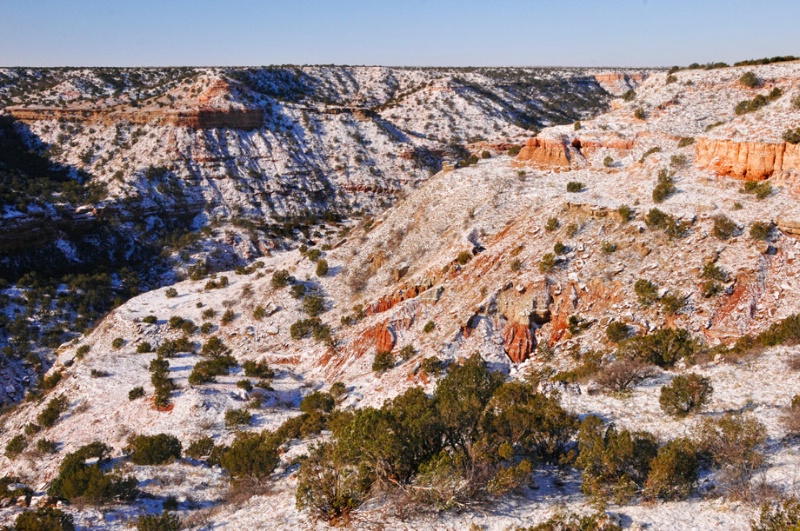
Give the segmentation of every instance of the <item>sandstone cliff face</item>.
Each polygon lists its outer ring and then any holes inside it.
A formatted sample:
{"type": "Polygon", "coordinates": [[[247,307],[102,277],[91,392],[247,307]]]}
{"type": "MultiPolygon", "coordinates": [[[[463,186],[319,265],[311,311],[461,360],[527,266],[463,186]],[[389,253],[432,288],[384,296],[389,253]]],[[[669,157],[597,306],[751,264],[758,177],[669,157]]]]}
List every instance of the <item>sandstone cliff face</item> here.
{"type": "Polygon", "coordinates": [[[784,143],[739,142],[701,138],[696,141],[697,150],[696,165],[714,171],[720,175],[749,180],[763,180],[774,176],[783,177],[800,172],[800,145],[796,145],[784,143]]]}
{"type": "Polygon", "coordinates": [[[606,72],[604,73],[598,73],[594,75],[595,80],[608,92],[614,95],[619,96],[627,90],[635,88],[648,77],[646,73],[606,72]]]}
{"type": "Polygon", "coordinates": [[[16,119],[24,122],[47,121],[59,121],[113,125],[123,122],[139,125],[169,125],[199,129],[230,128],[247,130],[260,128],[264,121],[263,109],[214,109],[200,108],[188,110],[172,110],[100,108],[14,107],[10,107],[6,110],[16,119]]]}
{"type": "Polygon", "coordinates": [[[573,156],[570,146],[563,140],[554,140],[536,137],[528,140],[517,156],[516,161],[521,164],[539,169],[550,169],[558,171],[570,169],[570,162],[573,156]]]}

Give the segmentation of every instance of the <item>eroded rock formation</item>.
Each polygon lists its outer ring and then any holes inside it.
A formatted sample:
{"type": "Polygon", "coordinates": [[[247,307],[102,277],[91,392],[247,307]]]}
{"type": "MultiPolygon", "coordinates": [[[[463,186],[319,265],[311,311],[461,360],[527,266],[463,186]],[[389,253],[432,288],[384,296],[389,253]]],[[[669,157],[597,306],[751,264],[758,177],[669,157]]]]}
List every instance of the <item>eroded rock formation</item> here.
{"type": "Polygon", "coordinates": [[[261,127],[264,121],[263,109],[210,109],[202,108],[179,110],[141,109],[141,110],[117,108],[55,107],[31,106],[33,107],[10,107],[6,109],[15,119],[26,122],[48,120],[88,123],[97,123],[105,125],[112,125],[122,122],[141,125],[169,125],[199,129],[223,128],[254,129],[261,127]]]}
{"type": "Polygon", "coordinates": [[[775,176],[784,177],[791,173],[796,174],[800,172],[800,144],[796,145],[783,143],[747,142],[738,142],[727,140],[716,140],[704,138],[699,138],[696,143],[697,154],[696,164],[701,167],[709,169],[720,175],[748,180],[763,180],[775,176]]]}

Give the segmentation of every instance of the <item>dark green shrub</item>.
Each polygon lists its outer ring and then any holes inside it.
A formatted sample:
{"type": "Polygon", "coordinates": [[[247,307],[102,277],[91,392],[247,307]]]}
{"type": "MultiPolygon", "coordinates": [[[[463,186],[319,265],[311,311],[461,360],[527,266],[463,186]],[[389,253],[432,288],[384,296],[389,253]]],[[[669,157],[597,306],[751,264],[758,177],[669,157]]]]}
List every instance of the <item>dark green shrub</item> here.
{"type": "Polygon", "coordinates": [[[110,376],[110,373],[106,371],[94,369],[91,369],[90,374],[91,378],[101,378],[110,376]]]}
{"type": "Polygon", "coordinates": [[[43,437],[36,442],[36,450],[42,453],[47,454],[52,454],[57,452],[57,448],[58,446],[56,442],[43,437]]]}
{"type": "Polygon", "coordinates": [[[201,351],[201,355],[208,358],[217,358],[231,355],[231,349],[225,345],[223,341],[218,336],[211,336],[202,346],[201,351]]]}
{"type": "Polygon", "coordinates": [[[32,423],[28,423],[24,428],[24,432],[26,436],[31,436],[36,434],[40,432],[42,428],[41,427],[37,425],[32,423]]]}
{"type": "Polygon", "coordinates": [[[567,246],[565,245],[560,241],[558,241],[554,246],[554,250],[555,254],[560,255],[566,254],[569,250],[567,246]]]}
{"type": "Polygon", "coordinates": [[[752,223],[749,232],[750,237],[755,240],[764,241],[768,240],[772,229],[772,224],[769,222],[757,222],[752,223]]]}
{"type": "Polygon", "coordinates": [[[663,367],[671,367],[680,359],[691,360],[698,348],[698,344],[687,330],[666,328],[646,336],[636,336],[623,341],[618,352],[618,359],[633,359],[663,367]]]}
{"type": "Polygon", "coordinates": [[[332,341],[330,326],[322,323],[318,317],[311,318],[297,321],[290,326],[290,334],[293,339],[298,340],[307,338],[313,336],[315,340],[328,342],[332,341]]]}
{"type": "Polygon", "coordinates": [[[165,292],[166,297],[168,298],[172,298],[177,297],[178,293],[176,289],[172,287],[169,287],[165,292]]]}
{"type": "Polygon", "coordinates": [[[330,396],[334,399],[335,403],[338,404],[343,401],[346,397],[348,392],[346,387],[343,382],[337,381],[332,384],[329,392],[330,396]]]}
{"type": "Polygon", "coordinates": [[[663,310],[666,314],[673,315],[678,314],[686,305],[686,298],[681,292],[669,292],[661,298],[660,302],[663,310]]]}
{"type": "Polygon", "coordinates": [[[740,77],[739,82],[744,86],[748,88],[754,88],[760,85],[760,81],[756,74],[752,71],[748,71],[740,77]]]}
{"type": "Polygon", "coordinates": [[[702,295],[706,298],[710,298],[714,297],[723,291],[723,286],[718,282],[711,280],[705,282],[702,286],[701,291],[702,295]]]}
{"type": "Polygon", "coordinates": [[[580,121],[576,121],[573,126],[573,130],[576,131],[577,131],[581,130],[582,126],[581,122],[580,121]]]}
{"type": "Polygon", "coordinates": [[[463,251],[458,254],[456,261],[461,265],[466,265],[472,258],[472,253],[469,251],[463,251]]]}
{"type": "Polygon", "coordinates": [[[539,271],[542,273],[548,273],[554,271],[556,266],[556,261],[554,253],[545,253],[542,257],[539,264],[539,271]]]}
{"type": "Polygon", "coordinates": [[[282,288],[287,286],[291,281],[291,276],[287,270],[279,270],[274,272],[271,281],[271,285],[275,288],[282,288]]]}
{"type": "Polygon", "coordinates": [[[677,147],[680,148],[686,147],[693,144],[695,141],[694,137],[682,137],[678,142],[677,147]]]}
{"type": "Polygon", "coordinates": [[[445,369],[445,364],[439,359],[435,357],[429,357],[423,359],[420,365],[420,369],[423,374],[430,376],[437,376],[443,373],[445,369]]]}
{"type": "Polygon", "coordinates": [[[327,275],[329,270],[328,262],[324,259],[320,259],[317,263],[316,270],[316,275],[319,277],[323,277],[327,275]]]}
{"type": "Polygon", "coordinates": [[[300,411],[307,413],[318,411],[324,413],[329,413],[335,406],[335,401],[331,394],[318,391],[315,391],[304,397],[300,404],[300,411]]]}
{"type": "Polygon", "coordinates": [[[128,396],[129,400],[132,401],[142,397],[145,395],[145,391],[144,391],[143,387],[139,386],[133,388],[129,391],[128,396]]]}
{"type": "Polygon", "coordinates": [[[259,434],[250,432],[239,432],[231,446],[222,450],[219,458],[221,466],[226,469],[231,476],[236,478],[241,477],[264,478],[270,475],[278,463],[278,456],[277,449],[280,443],[273,437],[269,437],[269,432],[263,432],[259,434]]]}
{"type": "Polygon", "coordinates": [[[230,323],[234,320],[236,316],[233,310],[229,308],[223,313],[223,314],[221,318],[221,323],[222,325],[226,325],[230,323]]]}
{"type": "Polygon", "coordinates": [[[720,240],[727,240],[734,236],[737,229],[735,222],[723,214],[721,214],[714,217],[714,223],[712,231],[713,235],[720,240]]]}
{"type": "Polygon", "coordinates": [[[315,295],[309,295],[304,298],[302,302],[302,310],[311,317],[316,317],[325,311],[325,307],[324,298],[320,295],[313,294],[315,295]]]}
{"type": "Polygon", "coordinates": [[[583,191],[584,187],[583,183],[575,181],[570,181],[567,185],[567,192],[573,193],[577,193],[583,191]]]}
{"type": "Polygon", "coordinates": [[[146,342],[139,343],[137,346],[137,353],[147,353],[152,352],[152,345],[148,342],[144,341],[146,342]]]}
{"type": "Polygon", "coordinates": [[[27,447],[28,443],[24,435],[18,434],[10,439],[5,448],[5,454],[9,459],[13,460],[21,454],[27,447]]]}
{"type": "Polygon", "coordinates": [[[521,150],[523,148],[520,146],[512,146],[508,148],[507,153],[510,156],[517,156],[521,150]]]}
{"type": "Polygon", "coordinates": [[[435,328],[436,326],[434,321],[430,320],[424,325],[423,330],[423,332],[428,333],[432,332],[435,328]]]}
{"type": "Polygon", "coordinates": [[[190,385],[198,385],[215,381],[217,376],[225,375],[229,373],[230,369],[236,366],[236,361],[232,356],[224,355],[196,363],[188,379],[190,385]]]}
{"type": "Polygon", "coordinates": [[[314,248],[310,248],[306,253],[306,256],[309,260],[313,262],[317,262],[321,257],[322,253],[319,249],[314,248]]]}
{"type": "Polygon", "coordinates": [[[600,511],[594,514],[590,515],[567,514],[559,513],[551,517],[546,521],[534,526],[525,528],[516,527],[513,531],[622,531],[622,527],[614,522],[609,515],[602,511],[600,511]]]}
{"type": "Polygon", "coordinates": [[[557,217],[550,217],[546,223],[545,228],[548,232],[550,232],[554,231],[560,227],[560,223],[557,217]]]}
{"type": "Polygon", "coordinates": [[[394,355],[390,352],[378,352],[375,356],[372,365],[372,370],[377,373],[382,373],[393,368],[395,364],[395,360],[394,355]]]}
{"type": "Polygon", "coordinates": [[[709,379],[695,374],[689,374],[685,376],[679,375],[674,377],[670,384],[662,387],[660,393],[659,402],[662,410],[671,416],[682,417],[694,412],[700,411],[710,398],[713,389],[709,379]]]}
{"type": "Polygon", "coordinates": [[[601,250],[604,254],[608,255],[613,253],[616,251],[617,247],[616,243],[606,241],[601,244],[601,250]]]}
{"type": "Polygon", "coordinates": [[[701,278],[709,280],[714,280],[722,282],[727,282],[729,277],[728,273],[718,266],[712,262],[707,262],[704,266],[703,270],[701,274],[701,278]]]}
{"type": "Polygon", "coordinates": [[[614,159],[610,156],[606,156],[603,161],[604,168],[605,167],[611,167],[614,163],[614,159]]]}
{"type": "Polygon", "coordinates": [[[48,376],[43,375],[39,385],[43,391],[47,391],[52,390],[60,382],[62,378],[62,373],[59,371],[57,371],[48,376]]]}
{"type": "Polygon", "coordinates": [[[399,356],[403,361],[407,361],[413,357],[416,353],[413,344],[407,344],[400,349],[399,356]]]}
{"type": "Polygon", "coordinates": [[[130,441],[128,450],[131,454],[131,460],[134,464],[141,465],[159,465],[168,463],[181,457],[182,446],[179,440],[175,436],[164,433],[150,436],[141,435],[133,437],[130,441]]]}
{"type": "Polygon", "coordinates": [[[633,101],[636,97],[636,93],[633,89],[629,89],[622,95],[622,99],[627,102],[633,101]]]}
{"type": "Polygon", "coordinates": [[[14,526],[14,531],[75,531],[73,516],[58,509],[49,507],[41,507],[33,511],[27,511],[23,512],[16,518],[14,526]]]}
{"type": "Polygon", "coordinates": [[[775,501],[765,502],[762,506],[758,519],[751,522],[751,531],[794,531],[800,528],[800,500],[794,497],[790,497],[781,501],[775,501]]]}
{"type": "Polygon", "coordinates": [[[581,490],[588,496],[604,499],[611,498],[617,503],[623,503],[629,500],[644,487],[652,460],[656,457],[658,448],[655,438],[650,433],[619,430],[612,424],[606,427],[600,418],[589,415],[580,425],[578,440],[579,453],[576,464],[583,471],[581,490]]]}
{"type": "Polygon", "coordinates": [[[645,306],[651,306],[658,298],[658,286],[654,283],[645,279],[638,279],[634,285],[634,290],[640,303],[645,306]]]}
{"type": "Polygon", "coordinates": [[[142,320],[144,323],[149,324],[156,324],[157,322],[157,317],[153,315],[146,315],[142,320]]]}
{"type": "Polygon", "coordinates": [[[643,108],[639,107],[635,109],[634,113],[634,117],[639,120],[645,120],[646,118],[646,114],[643,108]]]}
{"type": "Polygon", "coordinates": [[[46,428],[52,427],[56,422],[60,416],[60,414],[66,410],[68,403],[64,397],[57,397],[50,400],[42,412],[40,412],[37,418],[40,425],[46,428]]]}
{"type": "Polygon", "coordinates": [[[116,350],[120,349],[125,344],[125,340],[120,337],[116,337],[112,342],[112,348],[116,350]]]}
{"type": "Polygon", "coordinates": [[[253,311],[253,318],[256,320],[262,320],[266,315],[266,310],[262,305],[258,305],[253,311]]]}
{"type": "Polygon", "coordinates": [[[772,193],[773,189],[771,184],[767,181],[762,182],[750,181],[746,181],[740,191],[741,193],[754,194],[758,200],[764,199],[772,193]]]}
{"type": "Polygon", "coordinates": [[[136,488],[137,482],[135,477],[123,478],[117,475],[104,473],[102,469],[105,462],[105,457],[111,449],[98,441],[84,446],[66,456],[59,467],[59,473],[48,489],[48,495],[65,499],[69,501],[81,500],[91,504],[98,504],[107,503],[115,500],[128,501],[134,499],[137,494],[136,488]],[[98,458],[97,462],[90,464],[85,463],[89,458],[98,458]]]}
{"type": "Polygon", "coordinates": [[[238,389],[242,389],[249,393],[253,388],[252,382],[248,379],[244,379],[237,381],[236,385],[238,389]]]}
{"type": "Polygon", "coordinates": [[[266,360],[260,360],[257,362],[252,360],[243,361],[242,367],[246,376],[264,379],[272,379],[274,376],[274,372],[271,368],[270,369],[266,360]]]}
{"type": "Polygon", "coordinates": [[[245,426],[250,424],[252,420],[252,416],[250,412],[245,409],[228,409],[225,414],[225,423],[228,428],[237,428],[241,426],[245,426]]]}
{"type": "Polygon", "coordinates": [[[785,142],[792,144],[796,144],[800,143],[800,127],[793,129],[788,129],[783,133],[782,137],[785,142]]]}
{"type": "Polygon", "coordinates": [[[634,214],[631,208],[628,205],[624,204],[617,208],[617,212],[623,222],[627,222],[633,219],[634,214]]]}
{"type": "Polygon", "coordinates": [[[656,146],[649,149],[641,156],[639,161],[640,163],[644,163],[647,158],[648,157],[652,154],[657,153],[662,151],[661,147],[656,146]]]}
{"type": "Polygon", "coordinates": [[[676,189],[673,178],[665,169],[661,169],[658,175],[658,181],[652,193],[653,202],[661,203],[675,193],[676,189]]]}
{"type": "Polygon", "coordinates": [[[209,456],[214,452],[215,447],[212,437],[204,436],[192,442],[186,450],[185,452],[186,456],[196,459],[200,459],[209,456]]]}
{"type": "Polygon", "coordinates": [[[77,348],[76,352],[76,356],[78,359],[82,359],[89,352],[91,348],[90,345],[82,345],[77,348]]]}
{"type": "Polygon", "coordinates": [[[654,208],[649,211],[645,217],[645,221],[648,227],[662,229],[671,238],[677,238],[684,235],[686,228],[684,224],[680,223],[672,216],[656,208],[654,208]]]}
{"type": "Polygon", "coordinates": [[[609,324],[606,329],[606,335],[609,341],[616,343],[619,343],[628,338],[629,334],[629,327],[624,323],[618,321],[614,321],[609,324]]]}
{"type": "Polygon", "coordinates": [[[669,500],[681,500],[687,498],[691,493],[697,482],[699,466],[699,461],[694,442],[687,438],[678,438],[670,441],[659,449],[656,457],[651,463],[644,493],[647,497],[669,500]]]}
{"type": "Polygon", "coordinates": [[[201,315],[204,320],[209,320],[214,318],[216,314],[216,311],[212,308],[208,308],[204,310],[203,311],[201,315]]]}
{"type": "Polygon", "coordinates": [[[183,528],[179,517],[164,510],[161,515],[141,515],[137,520],[136,527],[138,531],[178,531],[183,528]]]}
{"type": "Polygon", "coordinates": [[[300,299],[305,296],[307,288],[306,288],[305,284],[301,283],[297,283],[292,286],[290,290],[290,295],[296,299],[300,299]]]}
{"type": "Polygon", "coordinates": [[[214,330],[214,326],[211,322],[206,322],[201,325],[200,330],[201,334],[207,334],[214,330]]]}

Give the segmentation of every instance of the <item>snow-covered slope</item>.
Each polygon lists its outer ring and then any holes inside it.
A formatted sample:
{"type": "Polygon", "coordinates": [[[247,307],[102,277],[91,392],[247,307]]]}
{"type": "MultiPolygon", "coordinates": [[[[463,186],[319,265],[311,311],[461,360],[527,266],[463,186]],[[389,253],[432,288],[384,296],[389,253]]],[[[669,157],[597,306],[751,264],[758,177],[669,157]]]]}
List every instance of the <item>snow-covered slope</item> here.
{"type": "MultiPolygon", "coordinates": [[[[102,510],[69,508],[86,527],[124,528],[130,515],[160,510],[158,496],[178,495],[180,514],[196,528],[326,528],[295,507],[296,460],[316,439],[289,443],[266,490],[237,505],[223,500],[229,481],[222,470],[188,459],[162,467],[135,467],[124,459],[123,449],[130,434],[174,433],[185,446],[203,434],[228,444],[236,433],[224,423],[226,409],[244,407],[257,394],[263,397],[247,430],[273,429],[297,413],[301,397],[339,381],[348,387],[344,408],[375,406],[417,384],[431,393],[437,382],[420,367],[428,356],[457,363],[475,352],[512,380],[576,367],[590,350],[610,361],[616,347],[606,336],[606,326],[617,320],[642,336],[665,328],[683,328],[707,346],[729,345],[745,334],[756,334],[800,310],[800,243],[791,233],[799,220],[797,170],[788,157],[767,176],[772,188],[762,199],[742,191],[743,182],[721,172],[723,154],[710,161],[700,157],[703,140],[789,147],[781,139],[784,129],[800,124],[800,110],[791,102],[798,96],[800,65],[793,64],[681,72],[669,84],[665,73],[652,75],[638,87],[632,101],[612,100],[612,111],[580,124],[546,128],[515,157],[493,149],[487,158],[457,170],[447,167],[400,194],[392,206],[359,224],[326,224],[311,238],[330,268],[326,276],[316,276],[317,264],[297,248],[261,257],[247,270],[176,283],[177,296],[163,288],[138,295],[111,312],[89,335],[60,347],[51,374],[61,370],[64,378],[47,397],[63,395],[69,404],[60,421],[43,434],[59,443],[59,453],[47,457],[29,453],[12,460],[0,456],[0,465],[42,494],[64,454],[96,439],[111,446],[125,471],[135,474],[143,491],[155,497],[102,510]],[[235,384],[243,378],[241,367],[209,384],[189,385],[187,376],[202,357],[186,352],[170,360],[170,375],[179,386],[167,411],[154,408],[148,366],[155,354],[136,352],[145,340],[154,347],[184,334],[167,323],[172,316],[211,324],[207,333],[191,332],[189,339],[199,345],[215,334],[231,347],[238,362],[264,360],[277,371],[272,390],[246,392],[235,384]],[[332,343],[292,338],[291,325],[307,317],[288,287],[273,287],[273,273],[284,270],[325,301],[321,322],[332,327],[332,343]],[[674,314],[660,304],[642,305],[634,287],[641,278],[657,284],[658,300],[670,295],[685,302],[674,314]],[[415,355],[381,374],[371,370],[376,350],[389,346],[394,352],[413,344],[415,355]],[[778,86],[782,96],[754,113],[735,115],[735,104],[778,86]],[[647,225],[648,214],[654,207],[672,216],[683,227],[678,235],[647,225]],[[717,293],[709,293],[702,272],[711,263],[728,274],[717,293]],[[657,204],[652,196],[662,170],[671,176],[676,190],[657,204]],[[761,89],[744,89],[737,80],[751,69],[764,81],[761,89]],[[713,228],[721,215],[733,220],[733,235],[721,240],[713,228]],[[767,240],[751,239],[749,229],[759,221],[771,228],[767,240]],[[128,401],[128,390],[143,385],[146,398],[128,401]],[[539,267],[547,253],[557,253],[552,267],[539,267]],[[618,211],[629,205],[633,218],[626,222],[618,211]],[[229,323],[220,321],[225,309],[234,313],[229,323]]],[[[723,349],[671,370],[657,369],[625,395],[606,393],[591,378],[564,385],[546,380],[541,391],[560,390],[561,405],[579,415],[596,414],[622,428],[650,431],[662,441],[690,433],[700,421],[730,412],[748,412],[764,423],[767,439],[763,480],[782,495],[794,494],[800,451],[780,420],[800,390],[800,372],[789,368],[797,347],[777,346],[751,357],[736,357],[723,349]],[[668,418],[659,407],[659,387],[687,371],[709,377],[715,393],[703,413],[680,419],[668,418]]],[[[460,529],[473,525],[495,530],[541,522],[560,508],[590,513],[591,503],[581,492],[578,470],[542,467],[535,474],[537,489],[526,488],[479,512],[399,515],[390,504],[373,501],[362,509],[354,525],[361,528],[460,529]]],[[[716,474],[705,472],[695,493],[686,501],[607,506],[628,529],[748,529],[756,507],[726,499],[716,488],[716,474]]],[[[4,414],[0,447],[34,421],[44,404],[34,399],[4,414]]],[[[384,101],[386,93],[365,90],[363,101],[384,101]]],[[[5,509],[0,518],[10,522],[21,509],[5,509]]],[[[759,162],[747,159],[740,164],[754,171],[759,162]]]]}

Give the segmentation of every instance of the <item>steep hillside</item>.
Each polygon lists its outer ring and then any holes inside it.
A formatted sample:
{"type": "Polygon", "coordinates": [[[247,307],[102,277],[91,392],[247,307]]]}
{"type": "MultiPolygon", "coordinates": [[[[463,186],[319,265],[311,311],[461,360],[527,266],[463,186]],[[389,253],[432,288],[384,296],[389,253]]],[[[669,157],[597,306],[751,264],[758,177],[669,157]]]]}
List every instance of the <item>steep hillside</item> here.
{"type": "MultiPolygon", "coordinates": [[[[607,108],[611,93],[633,86],[646,74],[606,73],[574,69],[413,69],[366,67],[276,67],[268,68],[80,69],[5,69],[0,72],[1,142],[10,147],[0,166],[0,276],[20,290],[6,293],[6,315],[0,315],[0,345],[12,356],[50,365],[49,349],[83,331],[108,310],[131,295],[185,278],[230,269],[275,251],[318,238],[320,225],[378,213],[447,164],[467,163],[470,156],[503,152],[543,126],[586,118],[607,108]],[[87,294],[86,283],[103,288],[102,294],[87,294]],[[32,172],[31,157],[39,164],[32,172]],[[17,311],[26,308],[23,320],[17,311]]],[[[0,391],[0,402],[12,399],[0,391]]]]}
{"type": "MultiPolygon", "coordinates": [[[[379,174],[349,188],[344,174],[330,182],[346,199],[374,207],[366,181],[397,190],[391,206],[355,223],[317,223],[298,249],[276,250],[234,271],[203,274],[134,297],[112,311],[89,333],[63,345],[38,394],[3,415],[0,448],[21,435],[28,447],[0,458],[0,466],[33,490],[34,503],[54,503],[46,495],[68,453],[97,440],[111,447],[105,467],[134,477],[142,494],[133,502],[64,509],[89,528],[125,528],[136,515],[173,507],[191,528],[273,527],[323,530],[331,524],[295,499],[308,500],[310,466],[322,462],[319,483],[335,478],[344,493],[357,490],[350,479],[386,457],[382,429],[413,387],[420,386],[443,412],[442,383],[482,361],[508,383],[484,401],[474,431],[490,435],[454,443],[427,459],[406,477],[372,470],[364,498],[353,497],[349,519],[332,521],[367,529],[505,529],[538,524],[562,509],[588,515],[600,504],[610,517],[630,529],[748,529],[759,502],[797,494],[793,479],[800,463],[797,440],[798,330],[800,261],[797,146],[783,136],[800,122],[800,63],[774,65],[653,73],[643,81],[612,75],[598,79],[619,96],[600,116],[569,115],[581,123],[544,127],[533,139],[509,121],[490,121],[518,103],[483,95],[480,118],[459,117],[448,133],[487,126],[480,157],[390,185],[389,153],[400,145],[372,131],[379,174]],[[590,460],[592,414],[603,424],[659,447],[678,437],[689,437],[696,475],[685,492],[653,495],[654,474],[629,471],[599,497],[590,460]],[[532,456],[523,443],[499,445],[491,428],[502,410],[532,398],[551,401],[544,426],[562,409],[583,427],[568,433],[563,451],[532,456]],[[210,436],[211,446],[163,466],[133,464],[130,435],[174,434],[184,446],[210,436]],[[742,418],[758,422],[746,475],[735,477],[707,440],[709,428],[734,423],[726,438],[740,437],[742,418]],[[704,405],[684,415],[666,413],[661,391],[694,373],[714,388],[704,405]],[[230,452],[245,440],[254,444],[245,461],[276,458],[266,474],[249,482],[230,452]],[[467,502],[460,491],[480,476],[482,466],[497,474],[467,502]],[[329,409],[302,401],[315,391],[331,392],[329,409]],[[41,415],[56,397],[53,427],[42,428],[41,415]],[[332,441],[342,453],[327,457],[314,445],[332,441]],[[42,437],[57,443],[53,454],[33,449],[42,437]],[[359,434],[381,446],[353,450],[359,434]],[[358,411],[374,416],[357,432],[358,411]],[[443,502],[419,492],[451,492],[443,502]],[[740,81],[748,71],[758,79],[752,88],[740,81]],[[250,413],[238,426],[230,409],[250,413]],[[251,363],[264,360],[274,372],[271,376],[251,363]],[[208,379],[213,363],[229,365],[208,379]],[[523,146],[511,156],[500,145],[523,146]],[[518,479],[523,460],[533,468],[518,479]],[[212,337],[231,349],[231,361],[212,337]],[[137,386],[144,396],[129,398],[137,386]]],[[[416,148],[443,149],[447,142],[409,134],[425,130],[418,105],[432,109],[431,124],[445,124],[437,98],[478,98],[475,75],[503,84],[485,72],[462,72],[444,80],[439,72],[379,69],[328,70],[304,69],[300,84],[329,106],[351,107],[318,123],[326,132],[348,120],[364,128],[387,122],[416,148]],[[401,88],[431,82],[412,96],[401,88]]],[[[243,71],[211,86],[235,96],[216,107],[225,120],[242,120],[259,96],[278,97],[265,72],[243,71]]],[[[225,183],[245,182],[240,169],[254,162],[239,147],[259,145],[269,130],[222,129],[237,174],[225,183]]],[[[156,115],[165,123],[143,127],[174,133],[176,153],[192,143],[181,135],[203,134],[202,117],[177,110],[156,115]]],[[[160,132],[127,152],[132,161],[159,152],[160,132]]],[[[210,218],[241,199],[227,188],[207,213],[210,218]]],[[[80,127],[99,130],[115,111],[86,116],[80,127]]],[[[125,177],[108,185],[120,197],[143,183],[125,177]]],[[[41,138],[53,115],[28,117],[29,127],[41,138]]],[[[211,162],[196,163],[205,193],[211,162]]],[[[11,522],[22,508],[0,511],[0,521],[11,522]]],[[[37,106],[53,103],[43,87],[37,106]]],[[[285,192],[284,204],[308,199],[285,192]]],[[[616,432],[610,429],[593,442],[610,441],[616,432]]],[[[345,139],[345,128],[320,137],[345,139]]],[[[476,400],[465,380],[463,401],[476,400]]],[[[199,156],[171,158],[193,165],[199,156]]],[[[119,96],[106,95],[109,110],[119,96]]],[[[509,424],[524,424],[522,413],[509,424]]]]}

